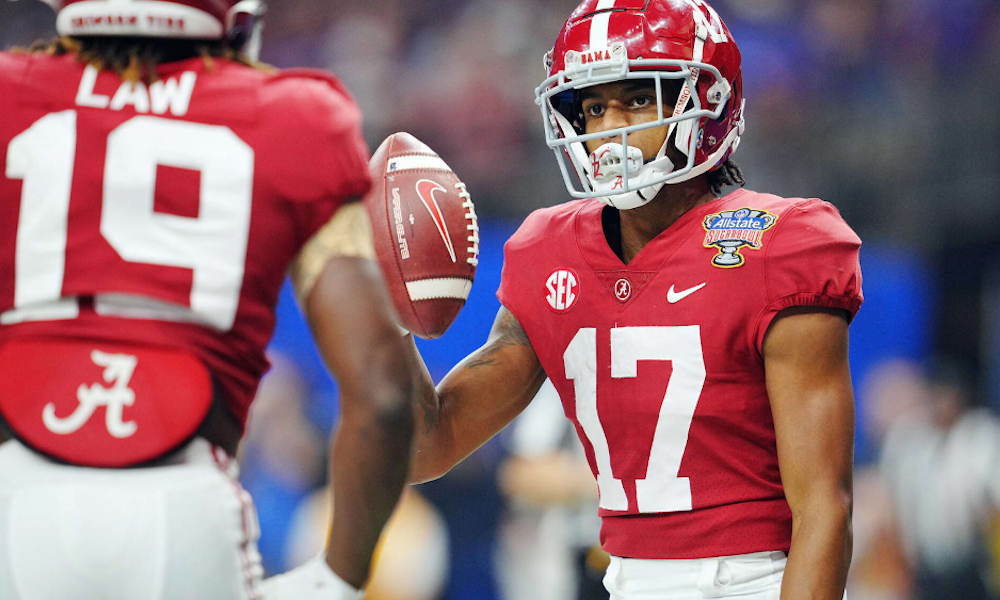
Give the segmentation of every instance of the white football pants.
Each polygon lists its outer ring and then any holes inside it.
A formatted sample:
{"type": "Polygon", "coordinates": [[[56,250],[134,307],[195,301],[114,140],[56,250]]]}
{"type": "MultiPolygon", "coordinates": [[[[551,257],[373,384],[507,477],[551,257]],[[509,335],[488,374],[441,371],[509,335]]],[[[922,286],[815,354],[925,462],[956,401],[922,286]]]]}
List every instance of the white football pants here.
{"type": "Polygon", "coordinates": [[[715,599],[764,600],[779,600],[780,590],[786,559],[784,552],[776,551],[715,558],[683,560],[649,560],[612,557],[604,581],[605,588],[609,591],[611,600],[692,600],[715,599]]]}
{"type": "Polygon", "coordinates": [[[258,600],[262,569],[256,543],[259,533],[257,519],[250,497],[236,481],[236,464],[222,450],[198,438],[159,466],[135,469],[96,469],[67,466],[52,462],[12,440],[0,446],[0,599],[10,600],[258,600]]]}

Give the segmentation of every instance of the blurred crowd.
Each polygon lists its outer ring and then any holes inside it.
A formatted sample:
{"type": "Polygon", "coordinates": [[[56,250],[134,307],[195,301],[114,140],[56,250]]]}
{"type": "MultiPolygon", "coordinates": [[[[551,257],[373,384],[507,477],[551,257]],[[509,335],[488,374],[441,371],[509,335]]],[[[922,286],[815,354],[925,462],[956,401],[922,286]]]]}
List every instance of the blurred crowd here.
{"type": "MultiPolygon", "coordinates": [[[[1000,587],[1000,427],[987,405],[1000,399],[1000,121],[1000,4],[995,0],[714,0],[742,49],[749,128],[737,156],[751,188],[791,196],[819,196],[834,203],[869,246],[916,258],[932,282],[935,311],[919,322],[936,352],[953,356],[958,366],[902,361],[884,362],[855,385],[867,404],[859,412],[873,448],[857,471],[852,600],[959,599],[997,598],[1000,587]]],[[[541,60],[577,0],[340,0],[270,0],[262,59],[279,67],[308,66],[333,70],[347,83],[365,112],[367,138],[373,149],[389,132],[408,130],[435,148],[468,183],[481,215],[519,219],[533,209],[568,198],[543,135],[533,90],[545,78],[541,60]]],[[[599,597],[603,556],[595,549],[594,488],[554,399],[548,398],[504,435],[439,482],[415,488],[405,497],[378,557],[380,565],[369,593],[376,600],[572,600],[599,597]]],[[[332,391],[297,361],[274,354],[275,367],[262,385],[241,455],[244,484],[254,497],[262,520],[261,551],[272,574],[303,561],[322,545],[325,526],[326,443],[336,410],[332,391]]],[[[52,36],[53,14],[42,2],[0,0],[0,48],[52,36]]]]}
{"type": "MultiPolygon", "coordinates": [[[[751,187],[784,195],[817,195],[835,203],[861,235],[874,233],[919,246],[938,244],[956,228],[969,238],[995,237],[1000,173],[1000,112],[995,109],[1000,86],[1000,5],[994,0],[717,0],[713,3],[730,27],[743,52],[749,130],[738,156],[751,187]]],[[[543,78],[542,58],[577,0],[382,0],[376,3],[359,0],[270,0],[262,59],[279,67],[310,66],[334,70],[348,84],[365,111],[369,141],[373,146],[394,130],[407,130],[428,142],[466,179],[484,213],[522,216],[535,207],[562,202],[566,196],[543,137],[533,91],[543,78]]],[[[25,43],[51,34],[51,12],[38,1],[0,2],[0,44],[25,43]]]]}
{"type": "Polygon", "coordinates": [[[969,374],[961,366],[943,359],[924,366],[901,360],[888,360],[872,371],[862,386],[867,399],[866,424],[880,446],[878,462],[855,469],[854,561],[851,574],[851,598],[877,600],[1000,599],[1000,422],[976,394],[969,374]]]}

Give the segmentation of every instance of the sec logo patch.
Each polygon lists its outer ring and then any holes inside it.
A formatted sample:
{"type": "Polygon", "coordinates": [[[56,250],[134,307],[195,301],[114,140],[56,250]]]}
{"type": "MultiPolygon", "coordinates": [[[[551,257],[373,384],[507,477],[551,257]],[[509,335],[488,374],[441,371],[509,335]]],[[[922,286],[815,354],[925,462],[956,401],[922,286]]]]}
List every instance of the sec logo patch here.
{"type": "Polygon", "coordinates": [[[557,269],[547,279],[545,285],[547,291],[546,300],[550,308],[557,313],[564,313],[571,309],[579,296],[579,280],[575,272],[569,269],[557,269]]]}

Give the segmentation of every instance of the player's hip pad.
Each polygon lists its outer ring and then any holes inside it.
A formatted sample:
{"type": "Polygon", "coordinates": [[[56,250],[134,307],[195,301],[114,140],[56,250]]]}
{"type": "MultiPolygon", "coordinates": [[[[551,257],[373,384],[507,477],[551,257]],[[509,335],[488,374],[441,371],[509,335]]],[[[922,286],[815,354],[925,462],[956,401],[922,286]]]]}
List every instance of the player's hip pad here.
{"type": "Polygon", "coordinates": [[[152,347],[82,341],[46,340],[17,341],[6,342],[0,349],[0,413],[12,432],[28,446],[55,459],[78,465],[100,467],[128,467],[155,459],[179,447],[193,436],[205,418],[212,403],[213,388],[209,372],[200,360],[186,352],[152,347]]]}

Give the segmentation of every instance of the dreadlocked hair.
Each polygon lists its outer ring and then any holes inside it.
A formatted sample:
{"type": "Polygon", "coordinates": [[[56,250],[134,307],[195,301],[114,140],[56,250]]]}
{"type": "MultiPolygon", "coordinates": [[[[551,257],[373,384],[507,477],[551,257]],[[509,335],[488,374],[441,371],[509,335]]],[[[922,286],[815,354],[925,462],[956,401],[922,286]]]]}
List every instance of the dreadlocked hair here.
{"type": "Polygon", "coordinates": [[[739,166],[729,158],[719,168],[707,173],[708,183],[713,194],[720,197],[724,188],[728,186],[734,186],[743,187],[746,183],[742,172],[739,166]]]}
{"type": "Polygon", "coordinates": [[[99,70],[111,70],[125,81],[151,83],[158,79],[157,69],[160,64],[197,57],[201,57],[210,71],[214,68],[214,59],[226,59],[264,71],[275,70],[271,66],[251,60],[231,47],[224,41],[105,36],[59,36],[50,40],[37,42],[28,48],[14,50],[29,53],[39,52],[54,56],[72,54],[77,56],[79,60],[99,70]]]}

